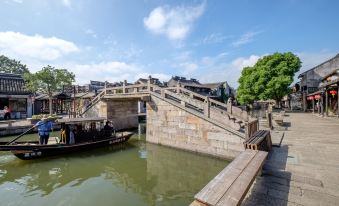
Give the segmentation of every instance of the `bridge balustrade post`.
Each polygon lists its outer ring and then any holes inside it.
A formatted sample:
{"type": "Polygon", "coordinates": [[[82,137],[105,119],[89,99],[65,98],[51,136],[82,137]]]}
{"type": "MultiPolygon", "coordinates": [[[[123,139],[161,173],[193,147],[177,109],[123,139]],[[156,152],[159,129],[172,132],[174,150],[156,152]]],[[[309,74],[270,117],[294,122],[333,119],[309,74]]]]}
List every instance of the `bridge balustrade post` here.
{"type": "Polygon", "coordinates": [[[104,91],[104,95],[108,94],[107,93],[107,82],[105,80],[104,91]]]}
{"type": "Polygon", "coordinates": [[[161,96],[164,97],[165,97],[165,90],[163,89],[161,89],[161,96]]]}
{"type": "Polygon", "coordinates": [[[176,86],[176,91],[179,95],[180,91],[181,84],[179,80],[176,86]]]}
{"type": "Polygon", "coordinates": [[[126,92],[126,88],[127,80],[124,80],[123,85],[123,94],[127,93],[126,92]]]}
{"type": "Polygon", "coordinates": [[[147,89],[150,93],[151,89],[151,77],[152,79],[151,74],[148,78],[147,85],[147,89]]]}
{"type": "Polygon", "coordinates": [[[137,93],[138,91],[138,87],[134,87],[134,93],[137,93]]]}
{"type": "Polygon", "coordinates": [[[210,117],[210,102],[209,97],[206,97],[206,100],[204,106],[204,115],[208,117],[210,117]]]}

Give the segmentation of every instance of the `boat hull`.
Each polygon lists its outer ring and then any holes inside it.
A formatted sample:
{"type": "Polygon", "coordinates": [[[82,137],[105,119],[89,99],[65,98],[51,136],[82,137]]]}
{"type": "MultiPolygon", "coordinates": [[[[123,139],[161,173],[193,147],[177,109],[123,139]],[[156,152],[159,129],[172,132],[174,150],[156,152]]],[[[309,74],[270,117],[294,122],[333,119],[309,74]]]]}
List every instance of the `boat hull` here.
{"type": "MultiPolygon", "coordinates": [[[[29,160],[47,157],[54,156],[60,156],[64,154],[80,151],[84,151],[89,150],[95,148],[101,147],[118,144],[128,141],[133,134],[129,134],[120,137],[116,137],[99,140],[91,142],[87,142],[71,145],[64,144],[44,145],[13,145],[12,149],[6,148],[9,150],[17,157],[23,160],[29,160]]],[[[5,146],[0,146],[0,151],[1,149],[5,146]]]]}

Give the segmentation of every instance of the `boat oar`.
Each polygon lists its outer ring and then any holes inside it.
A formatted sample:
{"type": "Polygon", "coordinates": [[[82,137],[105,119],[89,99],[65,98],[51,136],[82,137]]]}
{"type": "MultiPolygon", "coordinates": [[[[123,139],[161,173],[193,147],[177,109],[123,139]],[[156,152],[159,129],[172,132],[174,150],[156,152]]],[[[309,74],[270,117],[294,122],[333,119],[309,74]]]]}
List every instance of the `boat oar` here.
{"type": "Polygon", "coordinates": [[[14,142],[18,139],[22,137],[24,135],[30,131],[35,128],[34,126],[32,127],[26,131],[15,138],[6,144],[7,145],[8,145],[14,142]]]}
{"type": "Polygon", "coordinates": [[[14,142],[18,139],[20,138],[27,133],[36,127],[38,127],[46,123],[45,121],[44,123],[42,123],[36,126],[35,125],[33,126],[29,129],[20,135],[15,138],[11,141],[5,144],[8,145],[14,142]]]}

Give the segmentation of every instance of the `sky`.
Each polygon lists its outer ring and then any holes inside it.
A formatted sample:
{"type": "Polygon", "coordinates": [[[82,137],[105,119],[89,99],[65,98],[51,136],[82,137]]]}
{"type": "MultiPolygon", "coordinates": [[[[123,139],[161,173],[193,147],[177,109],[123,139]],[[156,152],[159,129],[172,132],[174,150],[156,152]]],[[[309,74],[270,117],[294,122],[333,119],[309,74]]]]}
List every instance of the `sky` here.
{"type": "Polygon", "coordinates": [[[333,0],[194,0],[79,0],[0,0],[0,54],[18,60],[27,65],[31,72],[35,72],[48,65],[58,68],[64,68],[76,74],[76,84],[85,84],[92,80],[113,82],[127,80],[131,82],[151,75],[165,81],[176,75],[198,79],[202,83],[226,81],[233,87],[237,87],[242,67],[254,65],[259,58],[275,52],[292,52],[299,56],[303,63],[301,71],[309,69],[336,55],[339,51],[339,1],[333,0]]]}

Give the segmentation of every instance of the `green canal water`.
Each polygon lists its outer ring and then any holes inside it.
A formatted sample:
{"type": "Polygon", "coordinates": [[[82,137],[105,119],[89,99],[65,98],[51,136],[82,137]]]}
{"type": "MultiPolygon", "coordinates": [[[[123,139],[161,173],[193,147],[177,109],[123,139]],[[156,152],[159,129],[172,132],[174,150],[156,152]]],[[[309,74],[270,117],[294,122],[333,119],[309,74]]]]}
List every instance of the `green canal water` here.
{"type": "MultiPolygon", "coordinates": [[[[9,152],[0,152],[0,206],[28,205],[41,206],[51,205],[56,206],[70,205],[75,206],[88,206],[115,205],[120,206],[169,205],[173,206],[188,205],[192,202],[194,195],[199,191],[218,173],[229,163],[226,161],[157,145],[146,143],[144,134],[135,134],[128,142],[123,144],[59,157],[30,161],[25,161],[18,159],[9,152]]],[[[26,135],[24,139],[37,139],[36,134],[26,135]]],[[[12,138],[1,138],[1,142],[12,138]]]]}

